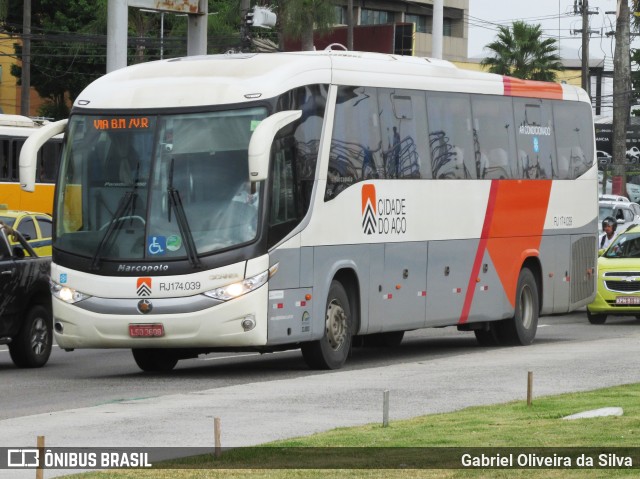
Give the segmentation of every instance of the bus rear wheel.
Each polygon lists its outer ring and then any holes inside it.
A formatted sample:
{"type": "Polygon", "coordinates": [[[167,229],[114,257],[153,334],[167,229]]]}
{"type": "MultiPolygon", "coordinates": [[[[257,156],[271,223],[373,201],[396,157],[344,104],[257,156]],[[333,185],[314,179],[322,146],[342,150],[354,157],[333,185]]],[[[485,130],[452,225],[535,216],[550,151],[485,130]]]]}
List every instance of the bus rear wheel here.
{"type": "Polygon", "coordinates": [[[303,357],[308,366],[313,369],[340,369],[346,361],[351,347],[352,335],[352,322],[351,309],[347,293],[341,283],[334,280],[331,284],[327,298],[325,313],[325,324],[323,337],[319,340],[301,344],[301,348],[303,357]]]}
{"type": "Polygon", "coordinates": [[[162,372],[171,371],[176,366],[178,359],[172,351],[168,349],[132,349],[133,358],[140,369],[146,372],[162,372]]]}
{"type": "Polygon", "coordinates": [[[535,337],[538,323],[539,305],[539,300],[538,287],[533,273],[527,268],[523,268],[520,273],[517,285],[515,310],[513,319],[500,321],[495,323],[496,331],[500,339],[500,344],[511,345],[528,345],[532,343],[535,337]]]}

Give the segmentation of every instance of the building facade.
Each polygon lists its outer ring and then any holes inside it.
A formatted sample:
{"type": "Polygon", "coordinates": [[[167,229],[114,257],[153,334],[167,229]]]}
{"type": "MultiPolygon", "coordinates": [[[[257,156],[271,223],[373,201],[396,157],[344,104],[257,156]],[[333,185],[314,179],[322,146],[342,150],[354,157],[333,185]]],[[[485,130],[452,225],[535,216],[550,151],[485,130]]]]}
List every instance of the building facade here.
{"type": "MultiPolygon", "coordinates": [[[[353,0],[353,17],[355,26],[379,25],[405,23],[414,23],[413,55],[423,57],[432,57],[433,0],[353,0]]],[[[469,0],[444,0],[443,23],[443,58],[452,61],[466,61],[468,54],[468,26],[469,0]]],[[[347,0],[336,0],[336,16],[338,24],[347,25],[347,0]]]]}

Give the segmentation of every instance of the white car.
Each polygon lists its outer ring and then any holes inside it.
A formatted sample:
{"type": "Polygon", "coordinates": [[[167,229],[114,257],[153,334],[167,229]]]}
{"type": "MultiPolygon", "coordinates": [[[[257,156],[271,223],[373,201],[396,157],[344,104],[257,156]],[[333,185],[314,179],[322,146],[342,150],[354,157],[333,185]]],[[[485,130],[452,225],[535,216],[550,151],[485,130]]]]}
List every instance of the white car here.
{"type": "Polygon", "coordinates": [[[640,158],[640,150],[637,146],[633,146],[627,150],[626,155],[629,160],[633,163],[637,163],[640,158]]]}
{"type": "Polygon", "coordinates": [[[597,150],[596,152],[596,156],[598,161],[598,165],[602,167],[606,166],[611,165],[612,161],[612,157],[611,154],[601,150],[597,150]]]}
{"type": "Polygon", "coordinates": [[[631,202],[623,202],[615,200],[599,200],[599,216],[598,227],[601,232],[602,226],[602,221],[607,217],[612,217],[617,221],[616,235],[627,229],[630,226],[640,224],[640,204],[631,202]]]}
{"type": "Polygon", "coordinates": [[[599,200],[602,201],[613,201],[626,202],[626,203],[630,202],[629,198],[624,196],[609,194],[600,194],[599,196],[599,200]]]}

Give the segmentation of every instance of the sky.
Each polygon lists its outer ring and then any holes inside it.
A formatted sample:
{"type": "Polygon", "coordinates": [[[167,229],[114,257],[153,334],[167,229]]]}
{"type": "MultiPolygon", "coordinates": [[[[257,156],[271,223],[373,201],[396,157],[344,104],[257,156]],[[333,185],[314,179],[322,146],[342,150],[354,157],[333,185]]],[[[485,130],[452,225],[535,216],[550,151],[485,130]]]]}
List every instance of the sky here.
{"type": "MultiPolygon", "coordinates": [[[[469,0],[468,37],[468,57],[473,58],[481,58],[490,54],[483,47],[496,39],[498,25],[510,26],[514,20],[522,20],[528,23],[541,25],[544,36],[552,37],[558,40],[562,59],[581,61],[582,56],[581,47],[581,34],[573,31],[582,28],[582,16],[574,13],[574,0],[469,0]]],[[[615,30],[616,14],[606,14],[616,10],[618,0],[588,0],[589,10],[598,12],[589,16],[589,29],[597,31],[592,33],[589,45],[589,57],[604,62],[605,70],[612,70],[615,42],[613,37],[605,34],[615,30]]],[[[606,100],[612,94],[612,80],[606,77],[603,82],[603,108],[601,112],[602,116],[611,116],[611,106],[606,100]]],[[[640,36],[634,41],[632,36],[631,48],[640,48],[640,36]]],[[[596,90],[592,85],[592,93],[596,90]]]]}
{"type": "MultiPolygon", "coordinates": [[[[528,23],[541,24],[545,36],[550,36],[559,40],[560,48],[563,58],[581,59],[581,33],[572,33],[573,30],[582,28],[582,17],[573,13],[574,0],[469,0],[469,57],[484,57],[488,53],[483,51],[483,47],[495,39],[498,25],[511,25],[514,20],[523,20],[528,23]]],[[[604,34],[615,29],[615,16],[604,12],[616,10],[617,0],[588,0],[590,11],[598,10],[597,14],[590,15],[590,30],[598,30],[592,35],[589,48],[591,58],[605,59],[605,66],[612,65],[614,42],[604,34]]]]}

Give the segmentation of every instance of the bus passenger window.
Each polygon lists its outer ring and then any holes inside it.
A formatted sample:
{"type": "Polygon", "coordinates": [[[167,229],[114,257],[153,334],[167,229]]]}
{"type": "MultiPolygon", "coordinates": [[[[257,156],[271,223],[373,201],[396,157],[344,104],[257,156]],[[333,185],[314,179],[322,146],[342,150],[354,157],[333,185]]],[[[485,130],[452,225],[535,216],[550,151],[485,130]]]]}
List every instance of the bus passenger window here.
{"type": "Polygon", "coordinates": [[[450,179],[475,178],[478,167],[476,163],[479,159],[473,146],[473,136],[469,96],[465,94],[450,94],[428,93],[427,98],[427,104],[430,148],[431,152],[433,178],[450,179]]]}
{"type": "Polygon", "coordinates": [[[325,193],[325,200],[330,200],[351,184],[369,179],[384,177],[380,131],[377,96],[375,89],[362,87],[339,87],[331,145],[329,168],[327,175],[327,189],[325,193]]]}
{"type": "Polygon", "coordinates": [[[0,142],[0,181],[9,181],[9,170],[10,166],[9,159],[9,148],[10,140],[6,139],[2,139],[0,142]]]}
{"type": "Polygon", "coordinates": [[[553,111],[556,128],[556,143],[558,164],[555,177],[559,179],[576,179],[585,173],[592,165],[594,160],[593,143],[593,127],[589,106],[579,102],[557,101],[553,103],[553,111]]]}
{"type": "Polygon", "coordinates": [[[474,127],[475,150],[480,152],[481,161],[477,177],[487,179],[502,179],[514,177],[513,171],[517,171],[509,158],[516,158],[512,103],[511,98],[491,95],[472,95],[472,104],[474,127]]]}
{"type": "Polygon", "coordinates": [[[548,100],[532,99],[521,99],[517,98],[513,100],[516,126],[516,135],[519,152],[521,174],[522,178],[539,179],[549,179],[555,176],[554,167],[555,148],[554,129],[551,111],[551,105],[548,100]]]}

